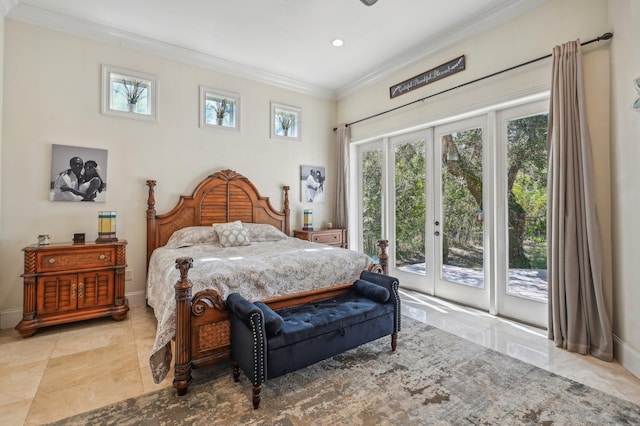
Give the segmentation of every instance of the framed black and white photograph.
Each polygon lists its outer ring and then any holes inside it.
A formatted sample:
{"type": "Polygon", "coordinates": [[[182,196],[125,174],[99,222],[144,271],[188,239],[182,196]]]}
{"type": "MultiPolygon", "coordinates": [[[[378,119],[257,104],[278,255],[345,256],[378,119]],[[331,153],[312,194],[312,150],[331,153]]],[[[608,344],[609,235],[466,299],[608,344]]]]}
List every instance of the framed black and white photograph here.
{"type": "Polygon", "coordinates": [[[301,193],[301,202],[315,203],[324,202],[325,200],[325,194],[324,192],[326,176],[324,167],[316,166],[301,166],[300,169],[301,193]]]}
{"type": "Polygon", "coordinates": [[[108,151],[103,149],[86,148],[52,144],[52,155],[50,187],[50,201],[93,202],[105,202],[107,191],[107,177],[108,151]]]}

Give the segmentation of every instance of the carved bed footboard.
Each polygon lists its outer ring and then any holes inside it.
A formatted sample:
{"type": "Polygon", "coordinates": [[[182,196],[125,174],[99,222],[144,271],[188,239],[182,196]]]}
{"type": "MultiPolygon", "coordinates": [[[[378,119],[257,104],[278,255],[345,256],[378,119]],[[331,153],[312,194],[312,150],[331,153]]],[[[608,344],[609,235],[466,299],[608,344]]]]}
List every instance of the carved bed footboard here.
{"type": "MultiPolygon", "coordinates": [[[[193,264],[193,258],[177,258],[176,267],[180,272],[180,278],[175,286],[176,313],[175,360],[175,370],[173,384],[179,396],[185,395],[192,380],[191,372],[192,368],[202,367],[230,357],[230,328],[229,315],[224,301],[215,290],[203,290],[192,297],[191,292],[192,285],[187,275],[193,264]]],[[[353,283],[345,283],[316,290],[265,300],[264,302],[275,310],[331,298],[346,292],[353,283]]],[[[381,250],[381,264],[373,264],[367,269],[377,273],[386,273],[386,240],[380,240],[378,244],[381,250]]]]}

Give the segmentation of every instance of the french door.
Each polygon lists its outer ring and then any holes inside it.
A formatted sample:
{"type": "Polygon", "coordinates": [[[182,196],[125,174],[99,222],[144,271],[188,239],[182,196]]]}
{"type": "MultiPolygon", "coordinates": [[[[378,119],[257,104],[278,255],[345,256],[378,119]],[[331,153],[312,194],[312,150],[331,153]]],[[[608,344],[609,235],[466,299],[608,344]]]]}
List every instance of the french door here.
{"type": "Polygon", "coordinates": [[[490,222],[484,218],[489,215],[489,208],[485,214],[484,205],[490,205],[490,191],[484,191],[484,182],[488,179],[484,176],[491,168],[485,166],[485,151],[489,150],[487,142],[486,115],[434,128],[434,159],[439,159],[433,163],[433,188],[434,196],[433,209],[434,260],[435,278],[433,295],[485,310],[489,310],[489,293],[487,284],[490,280],[488,264],[489,257],[485,248],[485,228],[490,222]]]}
{"type": "Polygon", "coordinates": [[[378,238],[389,239],[389,274],[399,277],[402,286],[491,312],[546,327],[546,210],[541,206],[546,205],[546,144],[546,102],[538,103],[496,111],[426,129],[356,145],[353,208],[357,221],[350,226],[351,241],[359,241],[361,250],[376,259],[378,238]]]}

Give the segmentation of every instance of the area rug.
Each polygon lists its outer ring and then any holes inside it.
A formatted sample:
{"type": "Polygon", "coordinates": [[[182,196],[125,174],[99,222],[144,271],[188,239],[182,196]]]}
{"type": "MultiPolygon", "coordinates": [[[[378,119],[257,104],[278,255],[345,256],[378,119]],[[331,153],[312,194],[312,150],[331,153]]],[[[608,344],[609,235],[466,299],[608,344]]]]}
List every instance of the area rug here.
{"type": "Polygon", "coordinates": [[[232,382],[230,362],[194,371],[194,380],[187,395],[178,398],[173,389],[165,389],[127,400],[53,423],[59,425],[447,425],[455,424],[498,425],[542,424],[547,425],[613,425],[640,424],[640,406],[631,403],[470,342],[436,328],[403,317],[403,329],[399,335],[397,352],[390,352],[390,338],[383,338],[309,367],[266,382],[263,386],[262,401],[258,410],[252,408],[250,382],[243,374],[239,383],[232,382]]]}

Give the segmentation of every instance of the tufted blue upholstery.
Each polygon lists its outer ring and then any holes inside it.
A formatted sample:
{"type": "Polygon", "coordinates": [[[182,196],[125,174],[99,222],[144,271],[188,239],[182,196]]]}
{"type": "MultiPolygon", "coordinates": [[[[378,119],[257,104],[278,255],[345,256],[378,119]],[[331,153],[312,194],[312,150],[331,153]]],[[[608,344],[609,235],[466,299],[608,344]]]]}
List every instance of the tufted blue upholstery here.
{"type": "Polygon", "coordinates": [[[395,350],[395,335],[400,329],[400,302],[398,292],[398,282],[396,278],[378,274],[366,275],[364,271],[349,292],[333,298],[275,311],[260,302],[252,304],[237,293],[228,296],[227,303],[230,312],[231,332],[231,357],[234,362],[234,379],[238,379],[238,368],[242,369],[254,385],[254,408],[258,408],[260,387],[265,380],[274,378],[307,366],[384,336],[393,335],[392,346],[395,350]]]}

